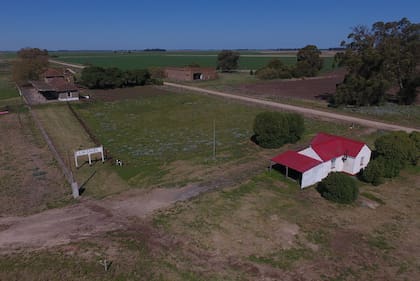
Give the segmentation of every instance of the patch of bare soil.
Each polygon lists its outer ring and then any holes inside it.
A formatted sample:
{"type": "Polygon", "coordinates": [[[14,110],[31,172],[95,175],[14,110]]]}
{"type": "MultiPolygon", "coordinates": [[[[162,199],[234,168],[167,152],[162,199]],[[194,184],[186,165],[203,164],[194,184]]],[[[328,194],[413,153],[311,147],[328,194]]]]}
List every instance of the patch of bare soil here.
{"type": "Polygon", "coordinates": [[[144,97],[148,97],[160,95],[166,95],[170,93],[164,90],[159,87],[155,86],[138,86],[136,87],[132,87],[116,89],[102,90],[83,90],[83,94],[89,95],[93,100],[98,100],[108,102],[130,99],[136,99],[144,97]]]}
{"type": "Polygon", "coordinates": [[[244,94],[244,95],[267,99],[290,98],[312,99],[323,100],[328,99],[329,96],[335,93],[337,84],[342,82],[345,74],[345,70],[341,69],[335,71],[318,77],[297,79],[280,80],[259,82],[259,83],[240,85],[231,90],[236,92],[244,94]]]}
{"type": "Polygon", "coordinates": [[[59,204],[62,200],[70,197],[70,191],[47,146],[41,137],[36,131],[31,118],[28,113],[23,113],[17,114],[11,113],[0,117],[0,153],[2,162],[0,166],[0,215],[23,215],[33,213],[59,204]]]}

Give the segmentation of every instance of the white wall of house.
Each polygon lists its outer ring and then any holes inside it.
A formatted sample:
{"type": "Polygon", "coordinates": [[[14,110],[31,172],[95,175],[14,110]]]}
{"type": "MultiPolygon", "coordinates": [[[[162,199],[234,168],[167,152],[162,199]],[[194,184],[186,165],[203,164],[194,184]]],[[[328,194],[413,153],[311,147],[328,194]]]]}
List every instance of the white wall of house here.
{"type": "Polygon", "coordinates": [[[359,171],[367,166],[370,160],[371,154],[371,150],[365,145],[364,145],[359,153],[354,160],[353,166],[351,172],[349,173],[353,174],[357,174],[359,171]]]}
{"type": "MultiPolygon", "coordinates": [[[[347,157],[347,159],[343,160],[344,155],[335,158],[335,163],[333,164],[333,160],[327,161],[320,164],[307,171],[302,174],[301,188],[304,188],[319,182],[326,177],[332,172],[345,172],[354,175],[367,166],[370,160],[371,155],[371,151],[365,144],[360,152],[355,158],[351,157],[347,157]]],[[[308,148],[299,152],[301,154],[318,159],[318,158],[313,157],[314,153],[317,157],[317,154],[310,148],[308,148]]]]}
{"type": "Polygon", "coordinates": [[[331,162],[324,162],[303,173],[302,176],[301,187],[302,189],[309,186],[314,184],[320,181],[326,177],[327,177],[331,170],[330,163],[331,162]]]}
{"type": "Polygon", "coordinates": [[[323,161],[315,151],[310,147],[307,148],[298,152],[299,154],[307,156],[311,158],[316,159],[322,162],[323,161]]]}

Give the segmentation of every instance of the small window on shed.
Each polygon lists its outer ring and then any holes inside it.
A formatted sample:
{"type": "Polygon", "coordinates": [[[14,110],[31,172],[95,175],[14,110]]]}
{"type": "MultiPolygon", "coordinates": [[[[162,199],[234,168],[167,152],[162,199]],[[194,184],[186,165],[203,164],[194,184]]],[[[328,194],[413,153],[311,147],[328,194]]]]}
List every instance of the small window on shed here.
{"type": "Polygon", "coordinates": [[[360,164],[360,166],[363,166],[364,164],[364,157],[361,157],[360,164]]]}

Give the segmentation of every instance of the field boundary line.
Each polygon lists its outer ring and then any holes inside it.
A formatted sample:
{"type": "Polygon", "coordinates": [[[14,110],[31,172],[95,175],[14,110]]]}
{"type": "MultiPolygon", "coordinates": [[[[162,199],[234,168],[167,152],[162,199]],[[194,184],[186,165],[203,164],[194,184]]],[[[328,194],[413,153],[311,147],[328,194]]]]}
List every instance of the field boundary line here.
{"type": "Polygon", "coordinates": [[[307,116],[319,117],[324,118],[359,124],[363,126],[379,129],[389,130],[394,131],[403,131],[408,132],[419,131],[418,129],[414,128],[397,125],[355,117],[308,108],[306,107],[302,107],[286,104],[265,100],[258,99],[245,96],[236,95],[223,92],[205,89],[197,87],[184,85],[170,82],[164,82],[165,86],[173,87],[216,96],[237,100],[243,101],[273,108],[296,112],[300,113],[307,116]]]}
{"type": "MultiPolygon", "coordinates": [[[[102,146],[102,145],[98,138],[92,132],[88,126],[74,109],[70,103],[68,102],[67,101],[67,105],[70,111],[77,120],[89,137],[93,143],[97,146],[102,146]]],[[[109,160],[112,159],[112,155],[110,153],[107,149],[104,149],[105,155],[105,160],[109,160]]]]}

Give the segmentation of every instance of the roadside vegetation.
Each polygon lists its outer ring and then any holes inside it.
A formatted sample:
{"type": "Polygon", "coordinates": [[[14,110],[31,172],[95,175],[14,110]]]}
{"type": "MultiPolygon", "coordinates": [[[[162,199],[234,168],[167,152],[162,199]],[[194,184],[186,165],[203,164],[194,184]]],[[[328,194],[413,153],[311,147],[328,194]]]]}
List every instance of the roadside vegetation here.
{"type": "Polygon", "coordinates": [[[147,69],[127,70],[124,71],[118,68],[107,68],[91,66],[83,69],[80,77],[79,82],[90,89],[108,89],[128,87],[149,85],[154,84],[162,84],[162,81],[155,79],[151,79],[151,74],[147,69]]]}
{"type": "Polygon", "coordinates": [[[320,56],[322,52],[314,45],[308,45],[303,48],[299,50],[296,57],[298,62],[294,65],[286,65],[278,59],[274,59],[270,61],[267,65],[260,69],[256,71],[256,76],[260,79],[264,80],[281,79],[286,79],[304,77],[313,77],[317,75],[323,67],[324,61],[320,56]]]}
{"type": "Polygon", "coordinates": [[[337,91],[332,100],[333,104],[340,105],[377,105],[384,102],[388,91],[393,88],[397,89],[395,99],[401,104],[411,104],[416,100],[417,89],[420,85],[420,74],[417,67],[420,56],[419,50],[420,42],[420,24],[412,23],[405,17],[400,20],[392,22],[375,22],[370,29],[365,26],[357,26],[348,36],[349,41],[343,41],[341,45],[346,48],[345,52],[336,54],[336,58],[340,66],[345,66],[348,71],[343,82],[337,86],[337,91]]]}

